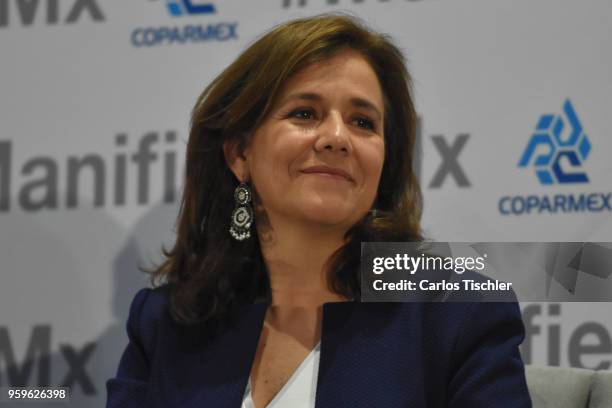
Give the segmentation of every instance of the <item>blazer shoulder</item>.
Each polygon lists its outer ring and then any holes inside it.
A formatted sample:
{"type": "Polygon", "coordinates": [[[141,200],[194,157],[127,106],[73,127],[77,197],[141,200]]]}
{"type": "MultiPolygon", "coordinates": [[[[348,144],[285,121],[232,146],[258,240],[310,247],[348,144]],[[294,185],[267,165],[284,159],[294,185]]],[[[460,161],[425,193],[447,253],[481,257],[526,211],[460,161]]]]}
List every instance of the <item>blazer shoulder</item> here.
{"type": "Polygon", "coordinates": [[[132,302],[130,309],[130,316],[136,315],[144,319],[156,318],[168,308],[170,292],[168,286],[161,286],[154,288],[141,288],[136,294],[132,302]]]}
{"type": "Polygon", "coordinates": [[[129,343],[123,353],[115,377],[107,380],[107,408],[151,406],[146,401],[149,383],[159,329],[163,316],[167,313],[169,296],[167,288],[161,287],[154,289],[147,288],[139,290],[132,301],[126,326],[129,343]]]}
{"type": "Polygon", "coordinates": [[[154,288],[144,288],[139,290],[131,303],[127,325],[128,333],[131,333],[141,342],[145,352],[149,354],[153,351],[158,327],[167,315],[169,318],[169,288],[165,286],[154,288]]]}

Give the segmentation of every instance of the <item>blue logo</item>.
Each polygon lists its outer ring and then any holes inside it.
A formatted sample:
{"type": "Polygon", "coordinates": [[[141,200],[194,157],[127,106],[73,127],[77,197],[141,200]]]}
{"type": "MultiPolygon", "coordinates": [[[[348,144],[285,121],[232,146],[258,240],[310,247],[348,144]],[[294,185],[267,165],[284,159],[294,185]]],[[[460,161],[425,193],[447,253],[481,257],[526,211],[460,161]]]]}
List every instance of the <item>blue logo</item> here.
{"type": "Polygon", "coordinates": [[[213,14],[217,11],[213,3],[193,4],[193,0],[167,0],[167,8],[171,16],[176,17],[187,15],[209,14],[213,14]]]}
{"type": "MultiPolygon", "coordinates": [[[[134,47],[175,46],[202,43],[222,42],[238,39],[238,21],[211,21],[199,22],[186,19],[187,24],[178,23],[175,19],[171,25],[160,25],[135,28],[131,34],[131,42],[134,47]]],[[[218,13],[216,7],[212,2],[204,0],[164,0],[167,10],[171,17],[194,16],[205,16],[218,13]]]]}
{"type": "Polygon", "coordinates": [[[589,180],[586,173],[578,171],[568,171],[569,167],[576,168],[581,167],[583,163],[588,157],[591,147],[588,137],[583,131],[582,125],[569,98],[563,105],[564,115],[545,114],[541,116],[534,132],[517,166],[522,167],[533,166],[540,183],[546,185],[557,183],[561,184],[576,183],[587,183],[589,180]],[[562,164],[564,159],[566,163],[562,164]]]}

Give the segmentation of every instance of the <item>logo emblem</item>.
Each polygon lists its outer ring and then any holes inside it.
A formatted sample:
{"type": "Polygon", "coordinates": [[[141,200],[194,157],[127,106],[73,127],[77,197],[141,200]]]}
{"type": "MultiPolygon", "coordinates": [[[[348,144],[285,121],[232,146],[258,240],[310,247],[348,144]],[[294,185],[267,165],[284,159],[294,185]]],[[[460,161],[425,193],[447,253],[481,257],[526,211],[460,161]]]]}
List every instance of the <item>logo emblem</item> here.
{"type": "Polygon", "coordinates": [[[167,9],[171,16],[176,17],[187,15],[210,14],[216,13],[216,9],[214,4],[207,2],[199,4],[197,0],[195,0],[195,5],[193,0],[167,0],[167,9]]]}
{"type": "Polygon", "coordinates": [[[569,98],[563,105],[564,114],[557,115],[551,114],[545,114],[541,116],[534,132],[517,166],[522,167],[533,166],[540,183],[546,185],[557,183],[561,184],[576,183],[587,183],[589,179],[586,173],[572,170],[581,167],[589,154],[591,147],[588,137],[584,132],[580,121],[569,98]]]}

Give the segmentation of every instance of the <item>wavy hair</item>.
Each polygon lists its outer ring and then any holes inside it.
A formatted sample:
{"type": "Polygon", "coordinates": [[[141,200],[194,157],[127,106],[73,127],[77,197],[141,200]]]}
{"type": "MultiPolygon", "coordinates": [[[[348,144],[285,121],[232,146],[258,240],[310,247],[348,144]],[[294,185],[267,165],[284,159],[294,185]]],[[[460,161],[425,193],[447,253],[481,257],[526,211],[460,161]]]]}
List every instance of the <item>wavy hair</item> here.
{"type": "Polygon", "coordinates": [[[236,143],[243,148],[248,145],[250,136],[265,118],[287,80],[308,65],[327,59],[339,51],[348,48],[358,51],[374,69],[382,89],[384,104],[385,159],[376,198],[372,209],[346,233],[346,244],[333,254],[329,261],[328,284],[331,290],[349,298],[360,299],[359,267],[362,241],[416,241],[421,239],[420,221],[422,202],[421,192],[413,170],[413,159],[417,121],[412,95],[411,81],[401,52],[386,35],[372,31],[353,16],[327,14],[291,21],[277,26],[256,41],[206,87],[198,99],[193,110],[186,154],[186,167],[180,213],[177,222],[177,238],[172,248],[164,251],[165,261],[151,273],[154,285],[166,284],[170,289],[171,313],[175,320],[184,324],[225,319],[245,305],[269,296],[269,281],[257,237],[241,242],[235,241],[228,232],[233,205],[233,193],[238,181],[226,163],[223,146],[226,141],[236,143]]]}

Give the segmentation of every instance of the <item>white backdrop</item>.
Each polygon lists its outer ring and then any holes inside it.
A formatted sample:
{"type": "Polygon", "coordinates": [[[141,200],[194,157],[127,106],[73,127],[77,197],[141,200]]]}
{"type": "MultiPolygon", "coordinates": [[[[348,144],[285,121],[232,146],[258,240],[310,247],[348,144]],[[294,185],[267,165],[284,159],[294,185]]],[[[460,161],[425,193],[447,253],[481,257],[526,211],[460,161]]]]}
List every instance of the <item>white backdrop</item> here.
{"type": "MultiPolygon", "coordinates": [[[[502,197],[551,197],[598,193],[597,197],[612,193],[610,107],[612,103],[612,5],[609,1],[508,0],[255,0],[167,0],[65,0],[51,1],[0,0],[0,381],[0,386],[10,385],[10,378],[24,378],[29,385],[70,383],[74,389],[73,407],[103,406],[106,379],[113,374],[125,343],[124,322],[131,297],[147,280],[136,268],[159,262],[161,244],[171,242],[190,111],[201,89],[259,35],[277,23],[301,16],[343,10],[365,19],[373,28],[390,34],[403,49],[414,77],[417,107],[421,120],[420,142],[422,149],[421,179],[425,196],[424,228],[428,237],[438,240],[473,241],[612,241],[611,209],[504,214],[498,209],[502,197]],[[566,123],[560,140],[569,138],[569,120],[562,107],[569,98],[591,146],[588,157],[576,165],[560,160],[561,171],[586,173],[589,182],[540,184],[534,166],[518,167],[521,157],[542,114],[558,115],[566,123]],[[196,13],[205,5],[215,5],[215,13],[196,13]],[[17,370],[6,372],[11,359],[17,370]],[[185,32],[191,39],[179,42],[185,32]],[[183,12],[174,17],[169,9],[183,12]]],[[[541,304],[523,304],[530,350],[525,357],[536,364],[609,368],[612,358],[610,304],[541,304]]],[[[547,150],[539,145],[537,155],[547,150]]]]}

